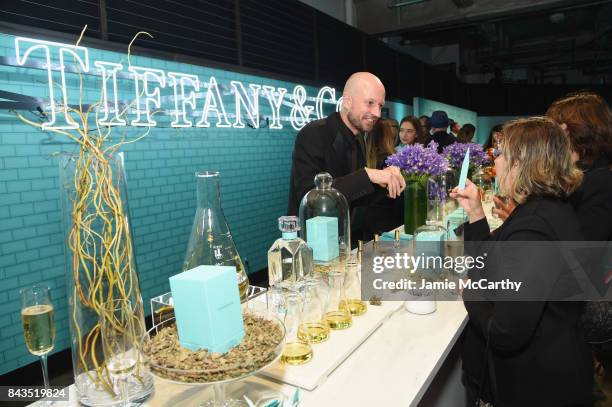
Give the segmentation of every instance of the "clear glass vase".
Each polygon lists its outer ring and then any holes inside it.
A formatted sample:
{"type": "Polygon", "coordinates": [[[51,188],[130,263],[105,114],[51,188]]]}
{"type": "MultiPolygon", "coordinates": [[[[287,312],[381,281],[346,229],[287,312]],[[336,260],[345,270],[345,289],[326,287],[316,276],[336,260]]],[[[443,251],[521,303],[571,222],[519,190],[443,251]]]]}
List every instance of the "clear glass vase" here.
{"type": "Polygon", "coordinates": [[[408,177],[406,180],[406,186],[404,192],[404,232],[407,234],[413,235],[416,229],[425,223],[427,215],[427,200],[426,187],[427,177],[422,177],[414,178],[408,177]]]}
{"type": "Polygon", "coordinates": [[[197,185],[197,208],[185,257],[183,271],[189,270],[200,265],[234,266],[236,270],[240,296],[242,301],[246,300],[249,282],[244,265],[238,253],[225,217],[222,210],[220,196],[220,177],[219,172],[204,171],[195,173],[197,185]]]}
{"type": "MultiPolygon", "coordinates": [[[[128,215],[126,179],[123,153],[117,153],[112,156],[102,156],[86,151],[76,155],[64,155],[60,157],[60,183],[65,239],[67,290],[74,378],[79,402],[84,405],[95,406],[113,406],[122,402],[118,385],[107,371],[100,335],[99,315],[108,301],[125,300],[133,304],[134,320],[145,330],[144,312],[128,215]]],[[[153,379],[143,360],[140,356],[133,371],[127,377],[128,401],[136,403],[141,402],[150,396],[153,390],[153,379]]]]}

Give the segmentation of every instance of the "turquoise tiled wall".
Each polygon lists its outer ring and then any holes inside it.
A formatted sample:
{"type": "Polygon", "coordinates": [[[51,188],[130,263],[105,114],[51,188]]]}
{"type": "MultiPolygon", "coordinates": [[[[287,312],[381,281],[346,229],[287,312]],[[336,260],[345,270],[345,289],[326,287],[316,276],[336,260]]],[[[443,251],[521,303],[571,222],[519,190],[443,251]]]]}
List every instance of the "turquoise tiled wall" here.
{"type": "Polygon", "coordinates": [[[478,116],[477,135],[477,141],[482,144],[486,143],[489,133],[492,127],[498,124],[503,124],[508,121],[519,118],[520,117],[514,116],[478,116]]]}
{"type": "MultiPolygon", "coordinates": [[[[266,252],[278,235],[276,217],[285,215],[291,155],[296,132],[287,121],[282,130],[217,128],[170,128],[167,119],[158,119],[160,123],[146,138],[125,146],[130,211],[140,283],[147,310],[150,297],[169,291],[168,277],[180,271],[195,210],[195,184],[193,175],[196,170],[217,170],[221,172],[222,205],[241,257],[248,260],[251,272],[267,267],[266,252]]],[[[19,121],[13,113],[0,110],[0,375],[36,360],[27,351],[23,342],[20,323],[20,288],[36,282],[45,283],[51,287],[56,314],[57,335],[55,351],[67,348],[69,344],[63,239],[57,152],[75,152],[76,146],[61,135],[41,131],[19,121]]],[[[220,85],[229,86],[229,80],[286,87],[290,93],[296,84],[232,72],[132,55],[131,64],[197,75],[204,84],[212,74],[220,85]]],[[[0,66],[0,90],[40,97],[48,97],[46,71],[27,68],[0,66]]],[[[85,76],[83,87],[84,100],[98,100],[101,83],[99,76],[85,76]]],[[[90,49],[90,67],[96,59],[127,64],[126,54],[90,49]]],[[[0,55],[14,57],[14,36],[0,34],[0,55]]],[[[67,78],[71,104],[77,102],[79,83],[75,74],[67,78]]],[[[120,99],[132,99],[132,79],[119,81],[120,99]]],[[[265,116],[270,116],[267,99],[260,97],[260,113],[265,116]]],[[[140,133],[131,128],[116,131],[130,139],[140,133]]],[[[233,95],[225,98],[227,113],[233,113],[233,95]]],[[[392,110],[408,111],[409,107],[394,102],[392,110]]],[[[315,96],[318,89],[307,87],[308,95],[315,96]]],[[[36,118],[32,112],[22,111],[30,119],[36,118]]],[[[289,116],[289,109],[284,107],[280,115],[289,116]]],[[[328,104],[326,114],[334,108],[328,104]]],[[[162,95],[172,93],[169,87],[162,95]]]]}

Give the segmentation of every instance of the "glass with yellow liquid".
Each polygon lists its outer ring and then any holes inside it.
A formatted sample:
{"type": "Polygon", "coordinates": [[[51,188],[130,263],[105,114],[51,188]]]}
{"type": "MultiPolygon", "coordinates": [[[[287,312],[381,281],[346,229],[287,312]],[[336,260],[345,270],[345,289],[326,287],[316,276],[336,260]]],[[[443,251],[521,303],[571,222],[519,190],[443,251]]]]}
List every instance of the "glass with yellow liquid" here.
{"type": "Polygon", "coordinates": [[[285,297],[286,309],[286,313],[284,321],[286,333],[286,341],[285,348],[281,356],[281,362],[292,365],[299,365],[309,362],[313,357],[313,351],[308,339],[301,340],[298,336],[298,332],[300,325],[302,316],[303,302],[301,295],[296,292],[288,292],[285,297]]]}
{"type": "Polygon", "coordinates": [[[360,273],[360,263],[357,258],[357,256],[350,258],[346,265],[346,274],[344,279],[344,283],[346,299],[344,299],[340,305],[341,308],[348,309],[352,316],[360,316],[367,312],[367,306],[365,302],[361,300],[361,285],[359,273],[360,273]]]}
{"type": "Polygon", "coordinates": [[[49,389],[49,382],[47,364],[47,355],[54,347],[55,334],[54,311],[51,300],[49,287],[40,285],[35,285],[21,290],[22,303],[21,314],[22,325],[26,347],[30,353],[40,357],[43,373],[43,377],[45,389],[49,389]]]}
{"type": "Polygon", "coordinates": [[[350,328],[352,325],[352,316],[350,311],[346,305],[347,301],[343,286],[345,273],[338,271],[333,271],[328,274],[329,292],[324,318],[328,325],[333,330],[341,330],[350,328]]]}
{"type": "Polygon", "coordinates": [[[301,323],[298,329],[298,338],[303,342],[314,344],[320,343],[326,341],[329,337],[330,333],[330,329],[324,318],[323,302],[320,295],[320,290],[321,282],[315,279],[307,279],[304,284],[304,303],[301,323]]]}

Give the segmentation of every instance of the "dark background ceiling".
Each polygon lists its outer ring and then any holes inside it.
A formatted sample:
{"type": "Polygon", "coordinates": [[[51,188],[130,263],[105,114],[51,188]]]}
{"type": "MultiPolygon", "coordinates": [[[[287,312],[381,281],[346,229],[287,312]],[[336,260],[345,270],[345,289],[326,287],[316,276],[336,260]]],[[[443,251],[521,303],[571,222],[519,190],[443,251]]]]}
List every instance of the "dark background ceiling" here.
{"type": "Polygon", "coordinates": [[[573,77],[573,82],[596,83],[609,82],[612,68],[612,0],[588,1],[550,0],[546,1],[504,0],[355,0],[357,27],[373,35],[396,42],[397,49],[410,53],[415,47],[441,47],[455,45],[459,46],[459,54],[457,70],[459,74],[492,72],[498,70],[525,69],[529,77],[522,79],[534,82],[553,75],[573,77]]]}

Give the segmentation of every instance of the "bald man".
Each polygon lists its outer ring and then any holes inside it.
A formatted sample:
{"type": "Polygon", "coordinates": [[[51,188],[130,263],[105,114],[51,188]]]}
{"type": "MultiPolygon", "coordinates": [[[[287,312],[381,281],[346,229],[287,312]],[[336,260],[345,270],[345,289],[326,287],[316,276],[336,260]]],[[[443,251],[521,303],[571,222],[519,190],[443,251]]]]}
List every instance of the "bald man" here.
{"type": "Polygon", "coordinates": [[[314,185],[314,178],[317,173],[324,172],[330,173],[334,179],[333,186],[346,197],[352,209],[372,200],[380,199],[387,195],[393,198],[398,197],[405,187],[405,182],[398,167],[388,167],[382,170],[366,168],[365,147],[363,140],[363,133],[370,131],[380,117],[385,101],[385,90],[383,84],[375,75],[365,72],[359,72],[350,76],[343,90],[341,111],[332,114],[326,118],[311,122],[298,132],[293,150],[288,215],[297,215],[301,199],[314,185]]]}

